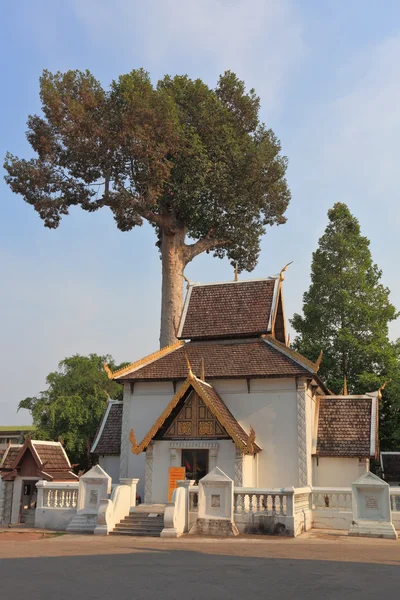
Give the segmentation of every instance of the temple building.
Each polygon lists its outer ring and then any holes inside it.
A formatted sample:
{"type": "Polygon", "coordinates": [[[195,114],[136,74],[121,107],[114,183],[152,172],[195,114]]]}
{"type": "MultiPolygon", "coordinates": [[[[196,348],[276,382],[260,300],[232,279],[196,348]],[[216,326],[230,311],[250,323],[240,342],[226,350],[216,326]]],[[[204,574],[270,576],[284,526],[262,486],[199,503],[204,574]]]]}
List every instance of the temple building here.
{"type": "Polygon", "coordinates": [[[168,473],[170,467],[184,467],[188,479],[198,481],[216,466],[233,479],[235,487],[270,488],[317,486],[348,486],[368,470],[370,457],[378,455],[378,393],[356,396],[335,396],[328,390],[318,374],[320,359],[314,364],[288,346],[282,287],[283,272],[276,277],[208,284],[189,284],[175,343],[113,373],[108,370],[109,377],[124,385],[123,402],[109,401],[91,451],[98,456],[100,465],[117,481],[121,477],[139,478],[138,490],[145,503],[165,503],[168,499],[168,473]]]}

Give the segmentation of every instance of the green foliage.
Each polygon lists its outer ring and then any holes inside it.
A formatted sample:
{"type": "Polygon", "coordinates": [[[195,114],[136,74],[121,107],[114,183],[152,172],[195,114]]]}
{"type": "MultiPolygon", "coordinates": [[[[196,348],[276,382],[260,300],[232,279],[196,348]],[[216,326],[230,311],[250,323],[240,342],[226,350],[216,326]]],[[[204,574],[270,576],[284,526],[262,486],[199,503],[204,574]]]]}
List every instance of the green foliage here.
{"type": "Polygon", "coordinates": [[[185,256],[186,263],[200,252],[211,250],[220,257],[227,255],[232,261],[238,261],[239,269],[253,270],[258,257],[260,238],[267,225],[285,223],[284,213],[290,198],[285,176],[287,161],[280,153],[280,144],[273,132],[259,121],[260,102],[254,91],[246,92],[243,82],[229,71],[220,77],[217,88],[211,89],[199,79],[193,81],[186,76],[165,77],[154,87],[147,72],[134,70],[112,82],[109,90],[105,90],[89,71],[43,72],[39,85],[43,116],[29,116],[27,138],[38,157],[27,161],[8,154],[5,161],[6,179],[12,190],[20,195],[38,212],[46,227],[56,228],[72,206],[78,205],[86,211],[94,211],[104,206],[110,207],[120,231],[127,231],[147,220],[155,227],[159,235],[184,231],[190,238],[204,242],[195,248],[188,245],[185,256]]]}
{"type": "Polygon", "coordinates": [[[372,261],[368,239],[361,235],[359,223],[344,204],[338,203],[328,213],[329,223],[313,256],[310,288],[304,295],[303,316],[295,314],[291,322],[298,334],[295,343],[296,348],[310,359],[316,359],[321,349],[324,353],[320,373],[334,393],[339,393],[343,387],[344,375],[347,379],[349,393],[361,393],[378,387],[391,372],[396,369],[397,359],[395,350],[388,338],[388,323],[397,318],[396,308],[389,302],[389,290],[380,283],[382,273],[372,261]]]}
{"type": "Polygon", "coordinates": [[[90,447],[105,409],[108,397],[115,399],[122,399],[122,386],[109,379],[103,367],[103,363],[107,362],[112,369],[125,365],[115,366],[110,356],[99,356],[94,353],[87,356],[75,355],[60,361],[58,371],[50,373],[46,379],[47,389],[35,397],[27,397],[19,403],[19,409],[23,408],[29,410],[33,418],[33,423],[36,429],[34,438],[57,441],[61,437],[72,463],[78,464],[80,468],[86,468],[88,464],[90,447]]]}

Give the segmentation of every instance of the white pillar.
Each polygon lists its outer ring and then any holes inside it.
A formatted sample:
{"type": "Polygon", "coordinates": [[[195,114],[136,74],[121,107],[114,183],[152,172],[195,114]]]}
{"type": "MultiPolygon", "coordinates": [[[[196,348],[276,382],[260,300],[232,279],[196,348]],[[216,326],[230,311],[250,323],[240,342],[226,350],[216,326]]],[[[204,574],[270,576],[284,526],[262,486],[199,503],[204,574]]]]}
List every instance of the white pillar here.
{"type": "Polygon", "coordinates": [[[146,451],[145,476],[145,496],[144,500],[145,504],[152,504],[152,489],[153,467],[153,451],[154,447],[153,443],[150,443],[146,451]]]}
{"type": "Polygon", "coordinates": [[[217,465],[218,445],[214,445],[216,446],[210,448],[209,451],[209,471],[210,471],[216,467],[217,465]]]}
{"type": "Polygon", "coordinates": [[[308,466],[308,454],[307,431],[307,409],[306,405],[307,383],[304,378],[299,378],[297,381],[297,410],[298,432],[298,487],[303,487],[311,484],[308,466]]]}
{"type": "Polygon", "coordinates": [[[120,478],[120,484],[129,486],[131,491],[130,494],[130,509],[134,508],[136,505],[136,496],[137,484],[140,480],[137,478],[120,478]]]}

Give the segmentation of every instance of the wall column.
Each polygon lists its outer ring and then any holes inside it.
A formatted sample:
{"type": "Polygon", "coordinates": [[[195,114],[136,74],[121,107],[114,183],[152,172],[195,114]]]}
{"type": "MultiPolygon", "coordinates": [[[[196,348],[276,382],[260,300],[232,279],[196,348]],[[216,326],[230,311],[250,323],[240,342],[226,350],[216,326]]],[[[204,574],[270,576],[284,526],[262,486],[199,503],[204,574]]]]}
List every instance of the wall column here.
{"type": "Polygon", "coordinates": [[[152,490],[153,468],[153,458],[154,444],[152,441],[148,446],[146,450],[145,473],[145,496],[144,500],[145,504],[152,504],[152,490]]]}
{"type": "Polygon", "coordinates": [[[129,432],[129,413],[131,398],[129,388],[129,383],[124,383],[123,411],[121,433],[121,442],[120,465],[120,478],[128,478],[128,459],[130,451],[129,432]]]}
{"type": "Polygon", "coordinates": [[[298,432],[298,487],[303,487],[311,485],[309,468],[308,467],[308,454],[307,431],[307,408],[306,404],[307,400],[307,383],[305,378],[299,378],[296,383],[297,393],[297,410],[298,432]]]}
{"type": "Polygon", "coordinates": [[[244,476],[243,478],[244,466],[244,456],[240,450],[240,449],[236,447],[235,454],[235,467],[234,471],[235,475],[234,480],[234,486],[237,487],[243,487],[243,482],[244,476]]]}

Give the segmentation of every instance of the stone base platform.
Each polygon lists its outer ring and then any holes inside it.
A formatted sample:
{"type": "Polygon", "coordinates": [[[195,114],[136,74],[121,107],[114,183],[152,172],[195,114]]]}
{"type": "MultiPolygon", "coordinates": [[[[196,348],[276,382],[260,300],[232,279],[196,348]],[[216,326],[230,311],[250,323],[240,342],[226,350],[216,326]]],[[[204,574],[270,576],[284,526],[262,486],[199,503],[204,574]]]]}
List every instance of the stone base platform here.
{"type": "Polygon", "coordinates": [[[398,540],[398,535],[392,523],[375,521],[363,521],[361,522],[353,522],[348,533],[349,536],[360,537],[382,538],[387,539],[391,539],[398,540]]]}
{"type": "Polygon", "coordinates": [[[189,532],[189,534],[196,535],[202,535],[224,537],[230,537],[239,535],[239,532],[235,524],[229,520],[221,519],[211,519],[199,518],[192,527],[189,532]]]}

